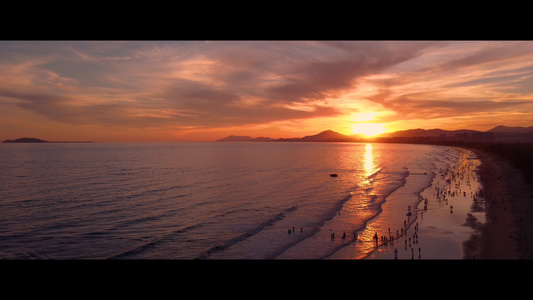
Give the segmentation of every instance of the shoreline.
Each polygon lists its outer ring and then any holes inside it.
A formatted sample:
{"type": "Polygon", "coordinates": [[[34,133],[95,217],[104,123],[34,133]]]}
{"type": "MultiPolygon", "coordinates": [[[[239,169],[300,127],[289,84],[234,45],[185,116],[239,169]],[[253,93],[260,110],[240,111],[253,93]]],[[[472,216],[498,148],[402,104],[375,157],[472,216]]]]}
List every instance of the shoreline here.
{"type": "Polygon", "coordinates": [[[477,149],[467,149],[473,152],[482,162],[479,168],[478,172],[483,188],[483,194],[486,204],[486,221],[480,230],[480,237],[464,242],[470,243],[472,247],[479,247],[479,255],[474,258],[483,259],[533,259],[533,221],[533,188],[526,183],[524,177],[520,171],[511,166],[508,162],[493,155],[477,149]]]}
{"type": "Polygon", "coordinates": [[[476,171],[481,162],[472,150],[459,147],[449,147],[457,152],[458,160],[444,168],[436,166],[433,171],[436,175],[430,185],[418,194],[419,202],[414,211],[415,220],[412,228],[406,230],[405,235],[394,242],[378,246],[366,259],[468,259],[464,252],[468,248],[475,255],[480,247],[476,237],[480,235],[479,230],[485,219],[484,203],[479,197],[482,186],[476,171]]]}
{"type": "Polygon", "coordinates": [[[456,172],[447,186],[441,186],[437,180],[419,195],[429,200],[429,211],[423,211],[424,201],[417,208],[416,244],[412,244],[409,238],[409,247],[404,239],[398,240],[396,245],[379,245],[366,259],[450,259],[513,260],[533,258],[533,187],[526,182],[521,172],[501,158],[478,149],[452,146],[465,155],[460,164],[451,167],[448,171],[456,172]],[[450,192],[467,190],[467,185],[472,193],[464,197],[448,196],[450,192]],[[465,178],[476,179],[477,189],[470,181],[465,178]],[[440,186],[441,190],[440,195],[432,190],[440,186]],[[442,199],[447,199],[445,206],[442,199]]]}

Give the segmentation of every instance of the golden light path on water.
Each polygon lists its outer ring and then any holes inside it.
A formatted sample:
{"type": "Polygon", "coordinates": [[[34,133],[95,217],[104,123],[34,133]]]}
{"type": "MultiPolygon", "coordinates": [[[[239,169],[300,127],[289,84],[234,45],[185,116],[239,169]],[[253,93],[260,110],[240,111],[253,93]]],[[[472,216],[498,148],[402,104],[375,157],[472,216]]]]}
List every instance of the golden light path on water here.
{"type": "MultiPolygon", "coordinates": [[[[464,243],[477,231],[474,222],[485,223],[483,201],[477,201],[481,185],[476,170],[480,162],[472,152],[458,148],[451,149],[454,155],[435,160],[431,169],[418,169],[416,164],[407,168],[409,179],[391,194],[383,195],[380,185],[387,173],[378,172],[381,158],[375,159],[376,152],[372,153],[372,148],[378,148],[380,144],[366,145],[363,162],[365,174],[370,174],[352,195],[360,199],[381,202],[381,212],[373,216],[369,215],[364,228],[356,233],[349,247],[345,247],[327,258],[332,259],[395,259],[461,259],[465,255],[463,251],[464,243]],[[378,239],[373,238],[377,235],[378,239]]],[[[350,211],[350,218],[356,219],[366,210],[364,205],[355,205],[350,211]]],[[[368,205],[368,201],[359,201],[368,205]]]]}
{"type": "MultiPolygon", "coordinates": [[[[363,162],[365,173],[366,180],[362,181],[359,185],[364,191],[368,191],[366,197],[369,197],[371,199],[377,197],[372,192],[374,187],[372,184],[373,178],[370,177],[378,171],[376,167],[375,159],[373,153],[373,146],[371,143],[367,143],[365,147],[363,162]]],[[[354,253],[360,253],[365,255],[363,256],[353,258],[359,259],[365,256],[374,249],[375,245],[372,241],[376,230],[370,221],[364,230],[358,234],[357,239],[356,248],[360,248],[354,253]]]]}
{"type": "Polygon", "coordinates": [[[373,153],[372,152],[373,148],[372,144],[368,143],[365,147],[364,162],[365,173],[366,177],[370,176],[371,175],[375,172],[375,166],[374,162],[373,153]]]}

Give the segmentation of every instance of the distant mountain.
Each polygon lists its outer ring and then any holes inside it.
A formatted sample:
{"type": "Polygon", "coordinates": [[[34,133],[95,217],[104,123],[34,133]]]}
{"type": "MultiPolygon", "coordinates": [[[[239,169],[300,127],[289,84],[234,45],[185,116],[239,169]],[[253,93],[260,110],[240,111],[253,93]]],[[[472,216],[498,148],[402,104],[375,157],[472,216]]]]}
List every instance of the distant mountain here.
{"type": "Polygon", "coordinates": [[[268,142],[272,141],[309,142],[350,142],[359,141],[360,137],[357,135],[350,136],[341,134],[337,132],[331,130],[327,130],[314,135],[310,135],[300,138],[286,138],[272,139],[268,137],[263,137],[253,138],[249,136],[241,136],[231,135],[227,137],[217,140],[217,142],[268,142]]]}
{"type": "Polygon", "coordinates": [[[370,141],[379,142],[413,142],[417,143],[424,142],[522,142],[533,143],[533,126],[529,127],[508,127],[501,125],[485,132],[465,129],[452,131],[440,129],[419,129],[421,128],[386,133],[369,138],[359,135],[344,135],[331,130],[326,130],[314,135],[310,135],[299,138],[285,138],[273,139],[266,137],[253,138],[249,136],[237,136],[231,135],[217,141],[247,141],[290,142],[366,142],[370,141]]]}
{"type": "Polygon", "coordinates": [[[441,137],[442,135],[446,136],[450,136],[458,134],[465,134],[480,133],[480,131],[463,129],[464,130],[457,130],[451,131],[439,129],[431,129],[427,130],[418,128],[419,129],[413,129],[382,134],[380,137],[441,137]]]}
{"type": "Polygon", "coordinates": [[[253,140],[255,141],[260,141],[262,142],[267,141],[271,141],[273,140],[269,137],[258,137],[253,140]]]}
{"type": "Polygon", "coordinates": [[[21,138],[13,140],[4,140],[3,143],[48,143],[48,141],[40,139],[34,138],[29,138],[23,137],[25,138],[21,138]]]}
{"type": "Polygon", "coordinates": [[[487,132],[502,133],[524,133],[533,132],[533,126],[527,127],[508,127],[503,125],[499,125],[487,131],[487,132]]]}
{"type": "Polygon", "coordinates": [[[353,141],[353,138],[350,136],[344,135],[331,130],[327,130],[315,135],[306,136],[300,139],[300,141],[307,142],[340,142],[353,141]]]}
{"type": "Polygon", "coordinates": [[[230,136],[217,140],[218,141],[252,141],[255,139],[249,136],[240,136],[230,135],[230,136]]]}
{"type": "Polygon", "coordinates": [[[50,141],[34,138],[29,138],[23,137],[25,138],[21,138],[13,140],[5,140],[1,143],[92,143],[92,141],[50,141]]]}
{"type": "Polygon", "coordinates": [[[229,136],[218,140],[216,140],[220,142],[227,141],[234,142],[253,141],[259,142],[272,141],[272,139],[268,137],[261,137],[253,138],[249,136],[241,136],[231,135],[229,136]]]}

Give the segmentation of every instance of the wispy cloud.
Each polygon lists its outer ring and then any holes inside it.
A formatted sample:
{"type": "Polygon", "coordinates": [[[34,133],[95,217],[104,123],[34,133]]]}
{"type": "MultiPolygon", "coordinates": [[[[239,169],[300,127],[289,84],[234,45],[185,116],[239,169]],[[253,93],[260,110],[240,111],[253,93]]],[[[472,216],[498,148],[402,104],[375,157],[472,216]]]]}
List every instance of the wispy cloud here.
{"type": "Polygon", "coordinates": [[[350,114],[373,110],[377,121],[394,122],[398,127],[410,121],[472,116],[472,123],[481,124],[484,117],[498,115],[505,123],[505,113],[519,112],[528,120],[533,120],[533,42],[405,41],[248,41],[189,41],[146,42],[142,41],[24,42],[0,42],[0,107],[8,110],[15,102],[19,109],[41,115],[52,121],[74,126],[86,124],[117,128],[205,128],[231,127],[320,118],[337,118],[348,121],[350,114]]]}
{"type": "MultiPolygon", "coordinates": [[[[376,87],[376,93],[367,99],[382,104],[384,108],[397,113],[393,116],[389,115],[381,121],[404,121],[416,119],[452,118],[462,116],[471,116],[472,120],[489,117],[493,118],[493,122],[508,123],[517,123],[512,112],[533,110],[533,101],[531,85],[533,74],[533,42],[451,42],[416,59],[408,61],[405,65],[400,64],[390,69],[377,79],[367,80],[376,87]],[[494,114],[499,111],[498,120],[494,120],[494,114]]],[[[531,116],[524,123],[533,120],[531,116]]],[[[464,122],[456,126],[465,126],[464,122]]]]}

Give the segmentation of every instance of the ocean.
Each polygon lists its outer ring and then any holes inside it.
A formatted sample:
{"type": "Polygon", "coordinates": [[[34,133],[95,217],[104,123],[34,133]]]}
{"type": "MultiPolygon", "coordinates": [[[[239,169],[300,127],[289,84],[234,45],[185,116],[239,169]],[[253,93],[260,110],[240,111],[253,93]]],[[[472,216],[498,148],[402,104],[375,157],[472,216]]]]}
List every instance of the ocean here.
{"type": "MultiPolygon", "coordinates": [[[[377,249],[372,241],[375,232],[385,236],[386,229],[396,231],[406,219],[406,213],[421,203],[421,194],[436,177],[443,179],[460,158],[460,152],[451,147],[428,145],[365,143],[239,142],[189,142],[185,143],[64,143],[0,144],[0,258],[13,259],[311,259],[344,258],[341,254],[350,248],[350,258],[366,258],[377,249]]],[[[415,220],[411,218],[402,226],[410,227],[415,220]]]]}

